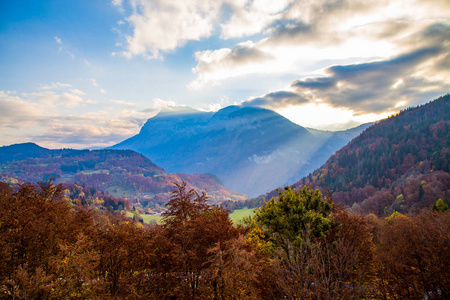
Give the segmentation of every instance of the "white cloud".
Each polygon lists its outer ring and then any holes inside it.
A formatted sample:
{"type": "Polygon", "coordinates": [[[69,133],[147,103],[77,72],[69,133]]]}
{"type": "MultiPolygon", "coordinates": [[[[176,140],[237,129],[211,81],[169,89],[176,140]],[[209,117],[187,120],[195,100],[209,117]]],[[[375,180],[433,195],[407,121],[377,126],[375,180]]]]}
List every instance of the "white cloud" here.
{"type": "Polygon", "coordinates": [[[266,9],[257,1],[235,1],[229,4],[232,11],[231,18],[221,25],[223,38],[245,36],[258,34],[251,43],[253,51],[266,54],[271,60],[236,61],[232,64],[232,48],[198,51],[195,56],[198,63],[192,70],[198,76],[188,85],[192,89],[198,89],[240,76],[274,74],[272,75],[317,73],[330,64],[338,64],[345,59],[347,63],[359,63],[389,58],[418,48],[425,43],[429,43],[430,36],[437,36],[433,44],[437,45],[445,39],[446,31],[430,31],[426,38],[420,33],[429,28],[443,26],[450,24],[450,2],[437,0],[432,1],[418,0],[392,1],[385,0],[372,2],[360,0],[324,1],[293,1],[273,2],[274,6],[267,5],[266,9]]]}
{"type": "Polygon", "coordinates": [[[174,107],[177,106],[176,102],[171,100],[165,100],[157,98],[154,98],[153,101],[153,108],[156,109],[160,110],[166,108],[174,107]]]}
{"type": "Polygon", "coordinates": [[[86,93],[78,89],[70,89],[70,91],[72,94],[81,95],[81,96],[86,95],[86,93]]]}
{"type": "Polygon", "coordinates": [[[214,103],[212,104],[208,104],[205,110],[204,111],[214,112],[219,110],[223,108],[223,106],[219,103],[214,103]]]}
{"type": "Polygon", "coordinates": [[[134,12],[127,18],[127,22],[133,27],[133,34],[126,36],[127,44],[127,49],[122,54],[128,57],[135,55],[142,55],[148,58],[161,58],[161,52],[171,51],[181,46],[186,42],[192,40],[199,40],[203,38],[211,36],[216,21],[220,13],[222,1],[198,0],[187,0],[183,1],[173,0],[156,0],[152,1],[140,0],[130,0],[134,12]]]}
{"type": "MultiPolygon", "coordinates": [[[[162,58],[164,53],[175,50],[189,41],[198,41],[211,36],[220,29],[222,38],[227,39],[252,35],[260,33],[272,23],[282,17],[283,13],[294,0],[271,1],[267,0],[257,0],[253,1],[241,0],[220,0],[216,1],[204,0],[187,0],[183,1],[173,0],[129,0],[133,12],[125,19],[132,28],[132,33],[124,35],[116,28],[120,36],[124,36],[126,41],[126,50],[120,53],[114,52],[113,55],[121,54],[129,58],[136,55],[141,55],[148,58],[162,58]]],[[[121,9],[123,5],[122,1],[113,1],[113,4],[121,9]]],[[[119,20],[118,25],[124,24],[123,20],[119,20]]]]}
{"type": "MultiPolygon", "coordinates": [[[[109,146],[119,142],[137,133],[147,119],[155,114],[155,110],[146,110],[131,103],[120,101],[112,101],[116,104],[108,106],[96,100],[86,99],[80,90],[67,87],[66,89],[58,92],[49,90],[26,93],[17,96],[14,92],[0,91],[0,144],[4,145],[29,141],[36,142],[43,146],[56,148],[67,147],[80,148],[94,146],[109,146]]],[[[158,104],[162,105],[164,101],[160,100],[158,104]]]]}
{"type": "Polygon", "coordinates": [[[58,51],[61,52],[62,50],[62,42],[60,38],[56,36],[54,38],[58,46],[58,51]]]}
{"type": "Polygon", "coordinates": [[[11,92],[7,91],[0,91],[0,130],[4,130],[6,128],[19,128],[20,126],[32,124],[40,115],[44,113],[44,107],[38,103],[31,101],[27,101],[11,92]]]}
{"type": "Polygon", "coordinates": [[[80,96],[68,93],[63,93],[61,97],[61,101],[63,101],[63,105],[67,107],[74,107],[80,105],[84,103],[84,99],[81,97],[80,96]]]}
{"type": "Polygon", "coordinates": [[[52,108],[56,109],[61,108],[71,108],[82,105],[87,104],[92,104],[95,102],[92,100],[85,100],[82,96],[86,95],[84,92],[78,89],[58,89],[57,91],[53,90],[49,90],[27,93],[22,93],[22,95],[26,101],[38,104],[43,106],[47,108],[52,108]]]}
{"type": "Polygon", "coordinates": [[[122,0],[112,0],[112,4],[115,6],[120,7],[122,6],[122,0]]]}
{"type": "Polygon", "coordinates": [[[204,86],[211,83],[215,83],[225,78],[239,77],[244,74],[250,74],[260,72],[271,67],[273,60],[273,56],[257,48],[254,43],[250,41],[246,41],[238,44],[233,49],[225,48],[213,51],[208,50],[194,53],[197,61],[198,61],[198,65],[192,71],[200,75],[187,86],[193,90],[200,89],[204,86]]]}
{"type": "Polygon", "coordinates": [[[51,90],[61,88],[65,88],[72,87],[72,85],[67,83],[55,82],[51,82],[53,83],[42,85],[41,84],[40,89],[47,90],[51,90]]]}
{"type": "Polygon", "coordinates": [[[99,88],[99,92],[102,94],[106,94],[107,93],[106,90],[105,91],[102,87],[101,89],[96,79],[95,78],[91,78],[90,81],[93,86],[99,88]]]}
{"type": "Polygon", "coordinates": [[[260,33],[267,27],[282,16],[284,10],[294,1],[292,0],[282,0],[278,1],[268,0],[257,0],[253,1],[237,0],[235,1],[230,1],[228,4],[233,11],[231,18],[221,26],[222,33],[221,34],[222,38],[226,39],[239,37],[248,36],[260,33]]]}

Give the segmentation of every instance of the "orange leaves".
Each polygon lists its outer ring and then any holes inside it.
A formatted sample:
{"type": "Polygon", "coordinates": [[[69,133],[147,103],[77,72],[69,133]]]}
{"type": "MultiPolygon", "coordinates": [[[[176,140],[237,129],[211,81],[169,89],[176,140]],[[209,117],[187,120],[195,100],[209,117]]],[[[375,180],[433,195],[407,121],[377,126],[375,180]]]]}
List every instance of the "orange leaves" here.
{"type": "Polygon", "coordinates": [[[335,206],[328,216],[334,220],[326,236],[305,235],[302,243],[295,244],[286,239],[274,243],[272,237],[256,226],[250,228],[234,227],[225,210],[208,204],[205,196],[179,186],[172,198],[170,214],[163,226],[144,227],[120,215],[105,211],[95,212],[76,206],[72,210],[64,199],[60,200],[58,187],[48,187],[44,185],[41,190],[30,186],[23,186],[20,191],[0,194],[0,298],[14,297],[31,298],[95,298],[99,296],[136,299],[174,298],[179,299],[323,299],[380,298],[387,299],[444,298],[449,296],[450,212],[436,213],[431,212],[409,217],[394,216],[385,221],[373,215],[366,217],[352,214],[335,206]]]}
{"type": "Polygon", "coordinates": [[[257,250],[264,253],[269,253],[274,250],[275,246],[273,242],[269,239],[259,227],[254,227],[256,228],[251,228],[249,232],[247,234],[247,241],[257,250]]]}
{"type": "Polygon", "coordinates": [[[441,213],[426,212],[416,216],[408,217],[396,217],[383,227],[379,229],[379,241],[377,249],[377,259],[380,266],[379,277],[389,284],[379,287],[389,295],[394,295],[398,298],[423,298],[425,294],[430,299],[443,299],[450,296],[450,281],[448,277],[448,271],[450,267],[450,259],[448,253],[450,253],[450,216],[449,212],[441,213]]]}

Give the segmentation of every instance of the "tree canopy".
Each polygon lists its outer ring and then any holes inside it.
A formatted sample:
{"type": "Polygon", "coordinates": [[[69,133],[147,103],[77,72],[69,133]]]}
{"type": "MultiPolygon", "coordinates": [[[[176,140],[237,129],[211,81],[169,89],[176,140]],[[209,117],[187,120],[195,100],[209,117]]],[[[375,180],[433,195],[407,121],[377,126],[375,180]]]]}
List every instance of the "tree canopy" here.
{"type": "Polygon", "coordinates": [[[307,236],[318,237],[323,237],[328,233],[332,225],[332,221],[330,213],[334,205],[329,198],[322,197],[322,193],[318,190],[313,191],[310,187],[305,187],[298,191],[288,187],[281,193],[277,199],[273,198],[256,211],[255,220],[258,226],[262,228],[268,236],[276,236],[289,241],[297,245],[301,244],[307,236]]]}
{"type": "Polygon", "coordinates": [[[259,299],[423,299],[447,299],[450,295],[449,268],[450,222],[449,211],[424,213],[399,217],[399,213],[385,220],[374,215],[364,216],[353,214],[335,205],[318,191],[307,188],[297,191],[287,188],[277,201],[273,199],[257,212],[250,227],[234,226],[225,209],[208,203],[206,193],[189,189],[184,182],[176,184],[162,225],[144,225],[120,214],[74,203],[66,197],[61,186],[48,183],[37,185],[23,185],[16,191],[0,183],[0,299],[259,299]]]}

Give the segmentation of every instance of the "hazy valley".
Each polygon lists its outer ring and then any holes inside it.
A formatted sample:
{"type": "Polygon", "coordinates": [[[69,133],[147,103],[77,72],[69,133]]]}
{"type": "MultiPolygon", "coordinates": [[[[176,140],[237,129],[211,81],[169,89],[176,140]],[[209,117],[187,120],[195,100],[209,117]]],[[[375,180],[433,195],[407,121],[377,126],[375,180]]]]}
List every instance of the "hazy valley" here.
{"type": "Polygon", "coordinates": [[[191,174],[200,174],[209,173],[218,176],[228,188],[255,197],[272,189],[292,183],[306,175],[322,165],[330,155],[343,146],[370,125],[364,125],[344,132],[328,132],[317,130],[310,131],[292,122],[271,110],[249,107],[230,106],[213,113],[207,113],[181,107],[163,111],[146,122],[139,134],[111,147],[115,149],[130,149],[145,155],[157,164],[172,172],[181,172],[191,174]]]}

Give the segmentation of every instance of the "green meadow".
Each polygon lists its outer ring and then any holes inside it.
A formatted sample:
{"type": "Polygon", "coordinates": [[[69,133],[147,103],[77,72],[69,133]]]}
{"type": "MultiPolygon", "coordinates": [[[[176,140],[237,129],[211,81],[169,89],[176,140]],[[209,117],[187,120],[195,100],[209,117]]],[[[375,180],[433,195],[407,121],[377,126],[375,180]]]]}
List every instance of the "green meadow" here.
{"type": "MultiPolygon", "coordinates": [[[[254,209],[252,208],[244,208],[242,209],[237,209],[233,212],[229,214],[230,219],[234,222],[233,223],[237,225],[241,223],[244,218],[248,216],[252,216],[254,213],[254,209]]],[[[141,214],[141,216],[146,224],[148,224],[154,221],[158,223],[158,225],[161,221],[163,217],[156,215],[151,215],[141,214]]],[[[132,218],[134,213],[130,212],[125,213],[127,216],[132,218]]]]}

